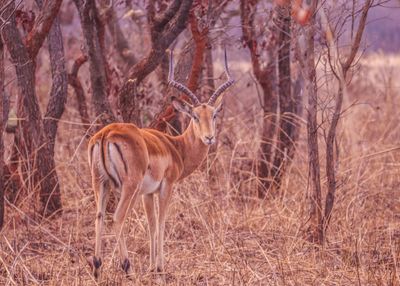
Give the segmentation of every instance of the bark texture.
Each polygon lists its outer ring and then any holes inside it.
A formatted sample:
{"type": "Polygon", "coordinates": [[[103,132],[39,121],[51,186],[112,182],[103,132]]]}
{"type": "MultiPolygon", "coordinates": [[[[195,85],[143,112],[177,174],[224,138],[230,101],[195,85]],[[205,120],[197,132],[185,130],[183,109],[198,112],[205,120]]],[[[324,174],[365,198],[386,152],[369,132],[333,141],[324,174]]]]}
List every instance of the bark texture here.
{"type": "MultiPolygon", "coordinates": [[[[327,230],[332,214],[335,198],[335,193],[337,188],[336,179],[336,172],[338,160],[338,154],[334,154],[336,135],[336,130],[341,116],[344,92],[346,88],[346,78],[348,73],[353,65],[358,52],[366,24],[368,13],[374,0],[367,0],[363,5],[357,31],[351,46],[350,53],[344,62],[337,67],[335,64],[340,56],[335,53],[340,50],[334,40],[334,36],[328,22],[326,28],[327,39],[329,51],[329,59],[338,83],[338,90],[335,96],[335,105],[326,140],[326,168],[328,191],[326,196],[324,218],[323,217],[324,232],[327,230]]],[[[355,17],[354,13],[352,16],[355,17]]]]}
{"type": "Polygon", "coordinates": [[[255,27],[255,17],[258,0],[247,1],[241,0],[241,19],[242,23],[243,39],[250,52],[253,71],[258,83],[261,87],[263,92],[263,101],[262,105],[263,111],[263,125],[260,148],[260,158],[258,166],[257,176],[259,177],[260,183],[258,190],[259,197],[265,197],[271,186],[271,169],[273,157],[273,152],[274,140],[276,131],[277,95],[275,86],[277,81],[276,62],[276,40],[274,35],[276,34],[275,25],[273,24],[276,10],[273,11],[272,20],[270,18],[268,28],[270,35],[266,40],[267,43],[263,49],[268,59],[264,64],[260,55],[261,51],[257,41],[257,37],[255,27]]]}
{"type": "Polygon", "coordinates": [[[126,64],[128,68],[134,65],[137,61],[132,51],[129,46],[127,39],[126,39],[118,20],[117,16],[113,7],[113,3],[110,4],[109,1],[102,0],[101,2],[103,11],[102,12],[105,22],[112,39],[114,47],[122,61],[126,64]]]}
{"type": "Polygon", "coordinates": [[[43,148],[39,149],[38,158],[45,161],[40,164],[41,168],[39,167],[40,177],[48,179],[42,181],[41,186],[41,190],[48,190],[45,192],[41,191],[40,196],[41,203],[44,208],[46,213],[51,214],[53,210],[60,209],[62,205],[57,205],[53,202],[61,202],[59,181],[57,175],[54,159],[54,154],[55,143],[59,121],[64,111],[67,98],[67,75],[62,35],[58,17],[56,17],[50,30],[48,36],[48,47],[50,58],[50,62],[52,78],[52,83],[49,100],[46,111],[43,123],[44,127],[44,136],[42,144],[43,148]],[[48,156],[54,160],[47,160],[48,156]],[[55,200],[54,196],[59,196],[55,200]],[[49,200],[52,195],[53,199],[49,200]],[[40,154],[43,151],[43,155],[40,154]]]}
{"type": "MultiPolygon", "coordinates": [[[[45,0],[40,10],[40,14],[38,16],[35,21],[32,29],[27,36],[26,41],[26,45],[28,49],[29,54],[32,58],[36,58],[37,54],[49,32],[52,26],[53,22],[57,15],[61,6],[62,0],[45,0]]],[[[44,1],[40,0],[40,4],[44,1]]]]}
{"type": "Polygon", "coordinates": [[[263,126],[260,147],[260,154],[257,174],[260,181],[258,192],[259,196],[263,198],[272,190],[279,190],[283,176],[295,153],[295,143],[298,137],[300,127],[297,121],[297,115],[302,109],[297,106],[301,103],[294,92],[293,87],[291,76],[291,59],[292,25],[291,21],[292,13],[290,1],[286,3],[275,3],[271,10],[266,30],[260,30],[255,23],[255,18],[259,1],[255,0],[247,1],[242,0],[241,5],[241,11],[243,39],[250,52],[254,75],[263,92],[262,98],[263,118],[263,126]]]}
{"type": "MultiPolygon", "coordinates": [[[[37,20],[27,38],[25,45],[16,25],[14,13],[15,3],[9,4],[4,12],[5,18],[10,20],[3,26],[2,35],[10,55],[11,60],[15,67],[19,92],[17,100],[17,116],[22,119],[19,122],[15,140],[19,154],[21,166],[26,183],[25,184],[31,191],[39,190],[41,205],[41,213],[47,217],[61,209],[61,205],[60,190],[55,170],[55,166],[53,154],[49,145],[47,136],[44,132],[44,126],[35,90],[35,59],[36,55],[52,25],[59,8],[61,1],[46,1],[37,20]],[[48,9],[54,9],[49,12],[48,9]]],[[[56,107],[54,105],[50,112],[56,111],[56,107]]],[[[3,5],[8,1],[2,0],[3,5]]],[[[59,116],[55,112],[51,115],[59,116]]],[[[53,122],[48,124],[54,126],[53,122]]],[[[53,127],[53,131],[57,129],[53,127]]]]}
{"type": "Polygon", "coordinates": [[[297,102],[292,92],[291,69],[290,65],[291,57],[291,7],[290,4],[276,7],[278,17],[277,18],[277,25],[279,30],[279,34],[277,46],[279,48],[278,53],[279,103],[280,110],[278,134],[277,135],[277,142],[275,155],[270,175],[275,189],[279,189],[281,184],[282,177],[287,166],[293,157],[294,153],[294,145],[296,140],[295,135],[297,134],[296,129],[300,127],[297,125],[295,115],[297,102]]]}
{"type": "Polygon", "coordinates": [[[5,125],[5,120],[6,116],[3,115],[5,114],[4,105],[5,92],[4,85],[5,78],[4,65],[4,47],[3,42],[0,35],[0,231],[4,224],[4,217],[5,211],[4,198],[5,194],[4,191],[5,187],[4,166],[5,168],[4,159],[4,150],[3,133],[5,125]]]}
{"type": "Polygon", "coordinates": [[[307,44],[305,54],[305,62],[308,100],[307,117],[307,135],[309,168],[310,184],[309,203],[310,221],[308,230],[309,240],[315,243],[322,244],[323,238],[322,211],[320,173],[319,155],[318,142],[318,128],[317,115],[318,101],[316,80],[315,53],[314,45],[315,23],[314,24],[315,18],[313,17],[310,22],[306,32],[306,38],[307,44]]]}
{"type": "Polygon", "coordinates": [[[75,3],[79,12],[85,44],[85,53],[87,54],[89,63],[90,83],[92,94],[92,103],[95,110],[96,117],[103,126],[116,121],[116,117],[112,111],[110,103],[108,99],[109,90],[108,71],[108,66],[106,60],[104,48],[104,28],[101,23],[99,17],[95,1],[74,0],[75,3]]]}
{"type": "MultiPolygon", "coordinates": [[[[194,51],[190,40],[186,46],[189,47],[186,57],[185,66],[190,66],[189,78],[186,85],[194,94],[198,88],[202,71],[204,61],[204,57],[207,41],[208,27],[200,30],[197,16],[195,14],[195,6],[190,13],[189,22],[194,44],[194,51]]],[[[180,134],[182,131],[182,125],[179,120],[179,115],[168,101],[162,108],[161,112],[156,115],[154,120],[151,122],[150,127],[165,132],[170,125],[171,127],[170,133],[175,134],[180,134]]],[[[179,97],[184,100],[191,102],[190,98],[184,94],[180,94],[179,97]]],[[[184,77],[186,76],[181,74],[180,78],[184,77]]],[[[201,100],[200,96],[197,97],[201,100]]]]}
{"type": "Polygon", "coordinates": [[[135,104],[137,92],[137,87],[147,75],[153,71],[160,63],[165,53],[165,51],[177,37],[185,28],[189,13],[193,0],[174,0],[161,16],[155,16],[155,10],[154,1],[150,1],[148,5],[148,17],[151,28],[152,48],[147,56],[134,65],[130,70],[128,78],[121,87],[119,93],[119,109],[124,122],[139,122],[138,115],[137,117],[138,111],[135,104]]]}
{"type": "Polygon", "coordinates": [[[90,122],[86,100],[85,92],[80,81],[78,77],[78,73],[80,68],[87,60],[87,55],[82,55],[76,59],[73,65],[70,73],[68,76],[68,84],[71,85],[75,92],[76,98],[78,105],[78,111],[80,115],[83,128],[86,133],[90,122]]]}

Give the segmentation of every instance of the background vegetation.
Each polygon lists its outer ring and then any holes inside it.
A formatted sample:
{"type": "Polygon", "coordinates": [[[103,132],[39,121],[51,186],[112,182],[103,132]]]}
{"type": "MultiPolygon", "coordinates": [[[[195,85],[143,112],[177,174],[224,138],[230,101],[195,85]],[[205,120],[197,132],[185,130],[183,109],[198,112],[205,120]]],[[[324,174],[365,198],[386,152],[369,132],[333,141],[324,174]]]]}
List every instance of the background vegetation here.
{"type": "MultiPolygon", "coordinates": [[[[398,78],[400,64],[397,20],[399,1],[323,1],[205,0],[37,1],[0,0],[0,115],[0,155],[0,285],[95,285],[88,260],[94,251],[94,229],[95,209],[86,149],[89,136],[109,122],[125,121],[175,134],[182,132],[188,123],[170,108],[169,96],[177,94],[167,87],[168,60],[165,50],[174,49],[176,57],[176,78],[205,100],[223,81],[223,49],[227,48],[230,70],[237,83],[224,96],[224,114],[220,118],[218,140],[201,168],[176,187],[166,226],[166,283],[172,285],[400,285],[400,139],[400,105],[398,78]]],[[[128,248],[136,275],[132,281],[126,279],[120,269],[110,214],[106,221],[103,274],[101,285],[149,285],[157,282],[148,271],[149,260],[147,227],[142,207],[138,205],[126,222],[128,248]]]]}

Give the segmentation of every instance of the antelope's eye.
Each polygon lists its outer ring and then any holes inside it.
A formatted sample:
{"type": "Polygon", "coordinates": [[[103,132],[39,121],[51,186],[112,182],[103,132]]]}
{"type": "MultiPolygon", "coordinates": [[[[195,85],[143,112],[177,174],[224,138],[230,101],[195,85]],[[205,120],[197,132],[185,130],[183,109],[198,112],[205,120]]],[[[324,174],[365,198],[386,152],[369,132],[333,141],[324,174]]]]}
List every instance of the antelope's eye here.
{"type": "Polygon", "coordinates": [[[196,115],[195,116],[194,114],[193,119],[196,123],[199,123],[199,117],[196,115]]]}
{"type": "Polygon", "coordinates": [[[213,114],[213,120],[216,120],[217,116],[217,114],[213,114]]]}

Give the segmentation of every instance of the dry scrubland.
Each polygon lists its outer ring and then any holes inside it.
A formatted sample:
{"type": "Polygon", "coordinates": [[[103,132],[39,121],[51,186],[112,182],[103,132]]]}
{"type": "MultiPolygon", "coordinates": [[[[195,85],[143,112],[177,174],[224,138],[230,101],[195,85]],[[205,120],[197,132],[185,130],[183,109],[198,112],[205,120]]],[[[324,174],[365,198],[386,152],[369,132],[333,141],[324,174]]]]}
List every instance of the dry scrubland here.
{"type": "MultiPolygon", "coordinates": [[[[286,177],[280,194],[262,201],[256,198],[256,178],[253,173],[257,155],[258,135],[261,119],[256,97],[251,100],[240,94],[249,79],[243,76],[230,95],[219,146],[216,156],[210,156],[207,164],[177,187],[167,221],[166,234],[166,261],[167,283],[171,285],[400,285],[400,101],[398,76],[400,72],[400,57],[373,55],[364,59],[359,73],[353,80],[345,101],[346,107],[338,136],[340,146],[339,187],[326,245],[322,250],[304,240],[307,221],[307,158],[304,121],[296,157],[286,177]],[[213,163],[210,172],[205,171],[213,163]]],[[[71,98],[59,130],[56,158],[62,183],[64,212],[59,218],[49,221],[36,221],[32,201],[29,196],[17,206],[8,206],[6,224],[1,234],[0,247],[0,284],[17,285],[95,285],[86,258],[93,254],[95,205],[87,166],[86,147],[81,126],[70,123],[79,121],[71,98]]],[[[108,216],[105,243],[105,259],[102,285],[150,285],[154,281],[147,271],[148,259],[147,225],[141,204],[127,221],[128,247],[136,275],[133,282],[126,280],[119,266],[114,238],[111,234],[111,216],[108,216]]],[[[321,136],[321,148],[324,142],[321,136]]]]}

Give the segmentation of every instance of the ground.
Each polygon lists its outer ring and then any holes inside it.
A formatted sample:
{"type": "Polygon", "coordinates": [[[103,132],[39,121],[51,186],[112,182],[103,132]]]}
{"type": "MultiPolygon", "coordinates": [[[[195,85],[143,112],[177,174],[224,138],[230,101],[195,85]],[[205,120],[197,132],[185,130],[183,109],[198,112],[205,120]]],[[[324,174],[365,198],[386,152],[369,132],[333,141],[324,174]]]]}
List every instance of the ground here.
{"type": "MultiPolygon", "coordinates": [[[[395,57],[376,55],[362,61],[359,75],[353,79],[345,99],[345,108],[338,135],[340,161],[337,167],[338,187],[332,218],[323,248],[307,242],[308,194],[307,152],[304,121],[295,159],[286,173],[281,190],[265,199],[257,199],[257,178],[254,173],[260,126],[260,111],[248,112],[251,106],[257,105],[257,101],[240,104],[240,91],[232,95],[232,101],[227,105],[226,114],[216,154],[212,154],[201,168],[176,187],[166,225],[166,280],[168,285],[400,285],[400,139],[400,100],[396,76],[400,68],[400,59],[395,57]]],[[[56,160],[61,181],[64,212],[54,219],[40,220],[35,213],[34,194],[27,196],[16,205],[7,204],[6,224],[0,235],[0,284],[11,285],[95,285],[87,259],[94,253],[94,230],[95,206],[87,164],[86,143],[81,126],[75,124],[77,116],[75,109],[69,107],[60,124],[60,133],[69,136],[58,136],[56,160]]],[[[124,277],[116,250],[115,238],[111,231],[111,215],[107,216],[107,227],[104,239],[104,259],[101,285],[151,285],[156,281],[148,272],[149,258],[147,224],[142,207],[139,203],[127,222],[127,244],[135,275],[132,282],[124,277]]],[[[325,194],[324,149],[323,131],[320,139],[323,186],[325,194]]]]}

